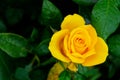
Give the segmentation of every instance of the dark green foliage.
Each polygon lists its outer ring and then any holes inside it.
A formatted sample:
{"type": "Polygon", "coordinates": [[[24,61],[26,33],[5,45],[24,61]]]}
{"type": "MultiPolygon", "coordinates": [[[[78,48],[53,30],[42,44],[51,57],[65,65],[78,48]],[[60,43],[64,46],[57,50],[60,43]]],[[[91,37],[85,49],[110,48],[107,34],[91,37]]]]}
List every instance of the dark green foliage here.
{"type": "Polygon", "coordinates": [[[46,39],[48,40],[43,40],[42,43],[41,41],[39,45],[38,43],[38,45],[35,49],[35,51],[38,55],[43,56],[50,54],[49,53],[49,52],[48,48],[50,39],[46,39]]]}
{"type": "Polygon", "coordinates": [[[59,80],[120,80],[119,74],[120,70],[120,16],[120,0],[0,0],[0,80],[47,80],[47,76],[50,69],[56,61],[56,59],[52,57],[48,48],[51,37],[53,33],[52,29],[56,30],[60,30],[60,26],[62,21],[66,15],[71,14],[77,13],[84,17],[86,24],[92,24],[95,28],[97,32],[98,36],[102,37],[106,42],[108,44],[109,50],[109,55],[105,63],[102,64],[97,66],[91,67],[84,67],[80,65],[78,65],[78,71],[76,72],[72,72],[67,69],[64,70],[59,76],[59,80]]]}
{"type": "Polygon", "coordinates": [[[108,43],[110,51],[110,54],[117,57],[120,57],[120,35],[115,35],[111,36],[108,40],[108,43]]]}
{"type": "Polygon", "coordinates": [[[96,29],[98,33],[98,35],[106,40],[110,35],[111,34],[116,30],[120,22],[120,12],[116,5],[115,6],[115,2],[112,0],[99,0],[95,5],[92,12],[92,23],[93,25],[96,29]]]}
{"type": "Polygon", "coordinates": [[[69,72],[66,70],[64,70],[59,76],[59,80],[71,80],[71,76],[69,72]]]}
{"type": "Polygon", "coordinates": [[[6,32],[6,27],[2,20],[0,20],[0,32],[6,32]]]}
{"type": "Polygon", "coordinates": [[[87,6],[93,5],[93,4],[97,2],[97,0],[74,0],[72,1],[78,4],[78,5],[87,6]]]}
{"type": "Polygon", "coordinates": [[[0,80],[12,80],[12,75],[14,71],[13,70],[14,66],[13,68],[13,65],[11,65],[12,61],[12,58],[11,58],[6,54],[0,50],[0,80]]]}
{"type": "Polygon", "coordinates": [[[59,26],[62,19],[62,15],[58,8],[52,3],[48,0],[44,0],[43,2],[41,16],[40,14],[39,21],[40,23],[46,26],[50,26],[49,27],[51,26],[55,28],[55,29],[59,29],[59,27],[57,26],[59,26]]]}
{"type": "Polygon", "coordinates": [[[31,80],[29,76],[29,74],[32,69],[32,64],[28,64],[30,65],[26,65],[25,68],[18,67],[15,72],[15,79],[20,80],[31,80]]]}
{"type": "Polygon", "coordinates": [[[28,51],[26,47],[28,43],[27,40],[20,36],[15,34],[9,33],[1,33],[0,36],[0,49],[1,49],[6,52],[6,53],[12,57],[23,57],[27,56],[27,51],[28,51]]]}
{"type": "Polygon", "coordinates": [[[19,9],[11,8],[8,7],[8,9],[6,9],[6,14],[5,12],[6,16],[5,14],[8,24],[13,25],[17,23],[21,20],[23,15],[23,11],[19,9]]]}

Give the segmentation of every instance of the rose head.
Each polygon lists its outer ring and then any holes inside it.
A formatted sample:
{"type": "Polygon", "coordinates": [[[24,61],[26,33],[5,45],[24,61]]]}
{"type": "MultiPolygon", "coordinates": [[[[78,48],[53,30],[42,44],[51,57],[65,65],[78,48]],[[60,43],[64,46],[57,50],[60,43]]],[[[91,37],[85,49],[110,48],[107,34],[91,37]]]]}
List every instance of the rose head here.
{"type": "Polygon", "coordinates": [[[52,37],[49,45],[49,49],[53,57],[54,57],[61,61],[69,63],[70,62],[81,64],[84,66],[93,66],[104,62],[106,59],[108,55],[108,47],[105,42],[102,38],[98,37],[96,31],[92,25],[85,25],[85,21],[84,20],[80,15],[76,14],[72,15],[69,15],[65,17],[61,25],[61,30],[55,33],[54,33],[52,37]]]}

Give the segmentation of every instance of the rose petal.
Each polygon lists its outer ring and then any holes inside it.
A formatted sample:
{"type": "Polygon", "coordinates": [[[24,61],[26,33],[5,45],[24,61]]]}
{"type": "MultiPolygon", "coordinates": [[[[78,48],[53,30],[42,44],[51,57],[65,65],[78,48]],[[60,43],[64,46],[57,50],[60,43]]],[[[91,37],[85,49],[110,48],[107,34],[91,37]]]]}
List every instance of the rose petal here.
{"type": "Polygon", "coordinates": [[[69,15],[65,17],[61,25],[61,29],[67,29],[72,30],[77,27],[79,27],[85,24],[85,22],[83,18],[84,17],[79,16],[81,15],[75,14],[73,15],[69,15]]]}
{"type": "Polygon", "coordinates": [[[79,53],[72,53],[71,55],[75,56],[76,57],[80,57],[84,59],[96,53],[95,50],[96,49],[91,49],[91,50],[87,52],[82,55],[79,53]]]}
{"type": "Polygon", "coordinates": [[[106,59],[108,55],[108,47],[105,42],[102,38],[98,37],[98,38],[97,42],[95,46],[96,54],[93,55],[88,57],[89,58],[86,58],[84,63],[81,64],[84,66],[92,66],[100,64],[104,62],[105,62],[106,59]]]}
{"type": "MultiPolygon", "coordinates": [[[[74,54],[78,54],[78,53],[71,53],[71,50],[69,48],[67,43],[68,43],[68,35],[65,36],[65,38],[64,38],[64,52],[66,56],[71,59],[71,61],[76,63],[82,63],[84,60],[82,58],[80,58],[80,56],[79,57],[74,56],[74,54]],[[72,54],[73,54],[73,55],[72,54]]],[[[81,56],[81,57],[83,57],[81,56]]]]}
{"type": "Polygon", "coordinates": [[[64,46],[63,45],[65,55],[67,56],[66,53],[71,53],[71,50],[69,45],[68,44],[68,39],[69,35],[65,35],[64,40],[64,44],[63,42],[64,46]]]}
{"type": "Polygon", "coordinates": [[[86,58],[96,53],[95,50],[96,49],[92,49],[88,51],[81,56],[84,58],[86,58]]]}
{"type": "Polygon", "coordinates": [[[90,46],[91,42],[91,39],[87,30],[81,26],[81,27],[76,28],[71,31],[68,42],[69,46],[71,46],[71,50],[74,52],[79,52],[81,55],[87,47],[90,46]],[[86,43],[81,44],[83,43],[78,43],[75,41],[73,40],[77,38],[80,39],[80,38],[86,43]],[[81,48],[80,45],[83,45],[81,48]],[[79,47],[76,46],[79,45],[79,47]],[[87,46],[84,46],[85,45],[87,46]]]}
{"type": "Polygon", "coordinates": [[[80,63],[80,64],[84,62],[84,59],[82,57],[78,57],[71,55],[74,54],[78,54],[76,53],[66,53],[66,55],[70,58],[73,63],[80,63]]]}
{"type": "Polygon", "coordinates": [[[71,55],[75,57],[79,57],[83,58],[83,55],[79,53],[75,52],[77,53],[72,53],[71,55]]]}
{"type": "Polygon", "coordinates": [[[90,36],[92,40],[91,41],[90,49],[94,47],[97,41],[97,35],[96,30],[91,26],[93,25],[85,25],[84,29],[85,27],[87,31],[88,31],[89,35],[90,36]]]}
{"type": "Polygon", "coordinates": [[[63,30],[56,32],[52,37],[49,45],[49,49],[52,55],[53,56],[58,59],[64,62],[70,62],[70,60],[66,57],[62,51],[61,47],[61,43],[64,43],[61,41],[63,41],[65,34],[69,31],[67,30],[63,30]]]}

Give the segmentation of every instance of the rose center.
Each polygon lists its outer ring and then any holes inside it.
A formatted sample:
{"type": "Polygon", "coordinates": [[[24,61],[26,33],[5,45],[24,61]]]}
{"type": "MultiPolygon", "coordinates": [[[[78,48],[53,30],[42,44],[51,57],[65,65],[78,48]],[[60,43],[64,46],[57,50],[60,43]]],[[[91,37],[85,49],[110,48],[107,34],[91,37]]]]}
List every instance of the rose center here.
{"type": "Polygon", "coordinates": [[[76,51],[82,54],[84,52],[86,48],[86,43],[84,39],[80,38],[75,38],[74,43],[74,47],[76,51]]]}
{"type": "Polygon", "coordinates": [[[73,30],[70,34],[68,41],[69,50],[71,50],[73,54],[74,53],[84,54],[84,53],[87,49],[90,44],[90,37],[88,33],[85,29],[81,28],[77,28],[73,30]]]}
{"type": "Polygon", "coordinates": [[[84,44],[86,42],[80,38],[76,38],[75,42],[76,40],[76,44],[77,43],[80,45],[84,44]]]}
{"type": "Polygon", "coordinates": [[[81,35],[75,35],[73,38],[74,47],[75,46],[80,48],[85,47],[86,43],[86,39],[81,35]]]}

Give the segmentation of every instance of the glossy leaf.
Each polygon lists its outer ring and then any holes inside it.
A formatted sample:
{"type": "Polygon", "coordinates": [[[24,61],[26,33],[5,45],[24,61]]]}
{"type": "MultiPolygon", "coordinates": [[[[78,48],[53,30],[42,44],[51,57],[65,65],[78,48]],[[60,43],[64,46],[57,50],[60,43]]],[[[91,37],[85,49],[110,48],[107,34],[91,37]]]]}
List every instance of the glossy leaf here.
{"type": "Polygon", "coordinates": [[[12,67],[10,67],[11,65],[10,66],[11,62],[11,58],[3,52],[0,50],[0,80],[12,80],[12,67]]]}
{"type": "Polygon", "coordinates": [[[88,69],[89,71],[88,67],[85,67],[81,65],[78,65],[78,71],[79,73],[85,75],[83,74],[87,73],[88,69]]]}
{"type": "Polygon", "coordinates": [[[46,26],[50,26],[49,27],[51,26],[56,29],[57,28],[58,29],[61,21],[62,19],[62,15],[59,9],[52,3],[48,0],[44,0],[43,3],[42,8],[42,12],[40,16],[39,21],[40,23],[46,26]]]}
{"type": "Polygon", "coordinates": [[[32,67],[31,65],[28,65],[24,68],[20,68],[22,67],[17,68],[15,74],[15,78],[18,80],[31,80],[29,76],[29,73],[32,67]]]}
{"type": "Polygon", "coordinates": [[[110,58],[110,59],[113,64],[112,63],[112,68],[116,68],[114,69],[119,70],[120,66],[120,63],[117,62],[120,62],[120,58],[119,57],[111,56],[113,58],[110,58]]]}
{"type": "Polygon", "coordinates": [[[109,64],[108,76],[109,79],[113,77],[115,75],[116,69],[114,65],[112,63],[110,66],[109,64]]]}
{"type": "Polygon", "coordinates": [[[23,57],[27,56],[27,52],[28,54],[27,50],[28,52],[27,48],[26,48],[28,44],[27,40],[21,36],[17,35],[18,34],[6,33],[0,33],[0,49],[1,49],[5,52],[12,57],[23,57]]]}
{"type": "Polygon", "coordinates": [[[114,0],[116,4],[118,7],[119,9],[120,7],[120,0],[114,0]]]}
{"type": "Polygon", "coordinates": [[[78,73],[80,73],[75,76],[78,77],[80,77],[84,79],[82,80],[87,80],[88,79],[93,80],[97,80],[101,75],[99,71],[100,70],[96,68],[92,68],[81,66],[83,65],[78,65],[78,73]],[[77,75],[78,75],[79,76],[77,76],[77,75]]]}
{"type": "Polygon", "coordinates": [[[95,5],[92,12],[92,23],[94,27],[95,27],[98,34],[98,35],[106,40],[110,34],[112,34],[117,28],[120,22],[120,12],[116,5],[115,6],[115,2],[112,0],[99,0],[95,5]]]}
{"type": "Polygon", "coordinates": [[[113,35],[115,36],[110,36],[112,37],[108,38],[108,44],[110,52],[110,54],[116,56],[116,57],[120,57],[120,35],[113,35]]]}
{"type": "Polygon", "coordinates": [[[34,27],[30,37],[30,41],[32,42],[36,41],[37,38],[38,40],[39,31],[35,28],[34,27]]]}
{"type": "Polygon", "coordinates": [[[40,37],[42,41],[43,40],[51,38],[53,32],[52,31],[50,28],[51,27],[45,27],[43,30],[42,34],[41,35],[43,36],[40,37]]]}
{"type": "Polygon", "coordinates": [[[85,75],[88,79],[92,80],[96,80],[100,78],[101,74],[99,71],[99,69],[98,69],[94,67],[94,68],[89,69],[87,73],[85,73],[85,75]]]}
{"type": "Polygon", "coordinates": [[[48,47],[50,39],[45,39],[47,40],[44,40],[41,42],[40,43],[35,49],[35,51],[38,55],[43,56],[48,54],[49,52],[48,47]]]}
{"type": "Polygon", "coordinates": [[[85,76],[78,73],[75,73],[74,76],[73,80],[86,80],[86,77],[85,76]]]}
{"type": "Polygon", "coordinates": [[[71,80],[71,76],[69,72],[66,70],[64,70],[59,76],[59,80],[71,80]]]}

